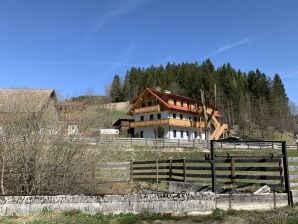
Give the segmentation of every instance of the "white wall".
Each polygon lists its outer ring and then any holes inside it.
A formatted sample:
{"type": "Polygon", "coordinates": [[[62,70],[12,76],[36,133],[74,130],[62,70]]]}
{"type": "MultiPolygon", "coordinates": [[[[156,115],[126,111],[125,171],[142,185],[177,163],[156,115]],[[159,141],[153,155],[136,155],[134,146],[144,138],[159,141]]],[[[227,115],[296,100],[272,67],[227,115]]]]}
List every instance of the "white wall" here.
{"type": "Polygon", "coordinates": [[[165,119],[169,118],[169,111],[162,111],[160,112],[156,112],[148,113],[140,115],[135,115],[134,118],[135,121],[141,121],[141,116],[144,116],[144,121],[150,120],[150,115],[153,114],[154,116],[154,120],[157,120],[157,114],[161,114],[161,119],[165,119]]]}
{"type": "MultiPolygon", "coordinates": [[[[205,136],[204,133],[200,133],[200,131],[201,130],[192,128],[174,127],[170,126],[170,131],[168,126],[162,126],[164,129],[165,138],[170,139],[174,139],[191,140],[195,139],[195,132],[197,132],[197,139],[205,140],[205,136]],[[182,139],[180,135],[181,131],[183,131],[183,137],[182,139]],[[176,130],[176,137],[174,137],[174,130],[176,130]],[[189,132],[189,136],[187,136],[187,131],[189,132]]],[[[135,128],[135,136],[137,132],[138,133],[140,138],[140,132],[143,131],[143,138],[155,138],[154,127],[143,127],[141,128],[135,128]]]]}

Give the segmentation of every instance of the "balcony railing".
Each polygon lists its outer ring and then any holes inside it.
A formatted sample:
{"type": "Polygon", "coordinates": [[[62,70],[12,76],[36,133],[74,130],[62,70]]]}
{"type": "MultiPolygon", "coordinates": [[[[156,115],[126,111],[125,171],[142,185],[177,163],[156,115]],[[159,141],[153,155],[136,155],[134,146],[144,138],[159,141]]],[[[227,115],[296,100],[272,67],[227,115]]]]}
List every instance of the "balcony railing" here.
{"type": "Polygon", "coordinates": [[[152,105],[154,106],[150,106],[138,108],[134,109],[134,114],[139,114],[144,113],[155,112],[160,111],[160,105],[152,105]]]}
{"type": "Polygon", "coordinates": [[[169,119],[163,119],[159,120],[155,120],[141,121],[135,121],[130,123],[130,127],[132,128],[141,127],[156,126],[165,125],[169,125],[169,119]]]}
{"type": "Polygon", "coordinates": [[[160,120],[139,121],[135,121],[130,123],[130,128],[143,127],[155,126],[166,125],[182,127],[188,127],[201,128],[205,126],[205,123],[203,122],[193,121],[187,120],[169,119],[162,119],[160,120]]]}

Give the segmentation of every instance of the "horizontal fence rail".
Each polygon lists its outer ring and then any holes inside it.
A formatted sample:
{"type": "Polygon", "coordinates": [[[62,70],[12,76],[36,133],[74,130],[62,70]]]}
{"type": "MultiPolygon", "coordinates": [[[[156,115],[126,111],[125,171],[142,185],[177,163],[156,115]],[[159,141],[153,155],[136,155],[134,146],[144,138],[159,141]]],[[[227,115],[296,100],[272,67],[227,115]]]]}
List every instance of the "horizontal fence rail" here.
{"type": "Polygon", "coordinates": [[[129,162],[108,162],[104,163],[96,163],[92,165],[92,178],[97,181],[102,182],[123,182],[130,181],[131,177],[131,173],[130,171],[131,167],[131,163],[129,162]]]}
{"type": "MultiPolygon", "coordinates": [[[[282,157],[266,157],[262,158],[258,157],[250,157],[244,158],[230,157],[226,158],[222,157],[217,157],[215,162],[216,164],[216,178],[218,184],[240,184],[238,185],[247,184],[267,184],[271,186],[283,186],[284,180],[283,174],[282,157]]],[[[212,170],[211,165],[213,164],[207,159],[197,160],[179,159],[181,160],[139,161],[132,162],[132,179],[138,181],[160,181],[164,180],[169,181],[194,182],[206,185],[211,185],[212,181],[212,170]]]]}
{"type": "MultiPolygon", "coordinates": [[[[187,148],[195,148],[206,149],[210,147],[208,141],[196,139],[185,140],[179,139],[155,138],[133,138],[111,137],[95,137],[93,138],[80,138],[81,140],[86,142],[92,145],[110,145],[133,146],[143,146],[143,147],[147,146],[152,147],[166,147],[187,148]]],[[[239,141],[224,141],[220,142],[216,142],[215,145],[218,149],[281,149],[282,145],[272,141],[245,141],[247,142],[239,141]]],[[[298,144],[295,142],[287,142],[286,146],[288,150],[298,150],[298,144]]]]}

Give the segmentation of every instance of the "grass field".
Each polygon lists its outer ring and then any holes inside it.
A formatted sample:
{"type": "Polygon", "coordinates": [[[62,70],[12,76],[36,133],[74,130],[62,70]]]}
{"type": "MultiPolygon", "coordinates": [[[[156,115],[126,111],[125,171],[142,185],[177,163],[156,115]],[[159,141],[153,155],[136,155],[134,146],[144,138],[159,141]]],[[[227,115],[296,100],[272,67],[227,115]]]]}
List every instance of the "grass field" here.
{"type": "Polygon", "coordinates": [[[236,210],[225,211],[217,209],[213,211],[213,213],[209,215],[193,216],[177,216],[165,215],[146,213],[138,215],[131,214],[109,215],[95,214],[97,215],[88,215],[76,211],[72,211],[61,213],[57,213],[52,211],[46,210],[40,213],[25,217],[1,217],[0,222],[4,224],[58,224],[62,223],[69,224],[93,224],[97,223],[104,224],[150,224],[157,223],[161,224],[165,223],[186,224],[192,224],[196,223],[207,224],[216,223],[235,224],[233,223],[242,224],[293,224],[298,223],[298,209],[286,207],[284,208],[268,211],[234,211],[236,210]]]}

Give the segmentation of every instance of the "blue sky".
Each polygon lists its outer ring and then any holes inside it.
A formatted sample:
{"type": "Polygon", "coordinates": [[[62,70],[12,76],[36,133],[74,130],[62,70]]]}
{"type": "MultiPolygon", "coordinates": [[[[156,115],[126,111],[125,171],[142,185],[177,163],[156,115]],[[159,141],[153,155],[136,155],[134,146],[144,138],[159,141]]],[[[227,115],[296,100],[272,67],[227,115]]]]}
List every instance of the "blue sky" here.
{"type": "Polygon", "coordinates": [[[278,72],[281,76],[290,99],[298,104],[298,40],[298,1],[283,0],[252,0],[248,1],[230,0],[161,0],[112,0],[108,1],[94,0],[0,0],[0,88],[17,87],[55,88],[64,97],[86,93],[90,90],[100,94],[105,94],[105,87],[109,84],[116,73],[123,77],[128,69],[132,66],[144,66],[164,64],[168,62],[192,62],[196,60],[200,62],[209,57],[217,67],[229,61],[233,67],[246,71],[259,69],[271,76],[278,72]]]}

